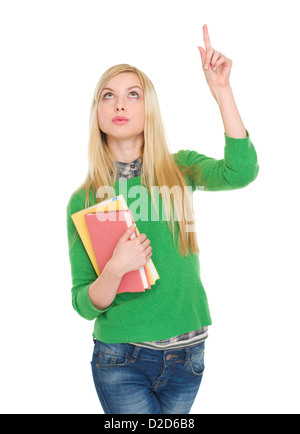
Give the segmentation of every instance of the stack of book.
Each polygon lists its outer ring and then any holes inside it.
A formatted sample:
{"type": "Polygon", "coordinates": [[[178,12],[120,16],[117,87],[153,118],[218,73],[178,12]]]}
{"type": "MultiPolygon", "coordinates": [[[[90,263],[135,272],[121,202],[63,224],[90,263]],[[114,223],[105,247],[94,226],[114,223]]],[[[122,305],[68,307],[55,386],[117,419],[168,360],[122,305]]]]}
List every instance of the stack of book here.
{"type": "MultiPolygon", "coordinates": [[[[99,276],[112,255],[119,239],[126,229],[135,223],[133,217],[132,212],[128,207],[122,194],[113,198],[106,200],[91,207],[87,208],[70,215],[97,274],[99,276]]],[[[123,276],[119,286],[117,294],[125,292],[145,292],[146,289],[151,289],[151,285],[155,284],[156,280],[160,278],[151,258],[150,257],[146,265],[137,270],[130,271],[123,276]]],[[[130,239],[133,239],[140,235],[137,226],[130,239]]]]}

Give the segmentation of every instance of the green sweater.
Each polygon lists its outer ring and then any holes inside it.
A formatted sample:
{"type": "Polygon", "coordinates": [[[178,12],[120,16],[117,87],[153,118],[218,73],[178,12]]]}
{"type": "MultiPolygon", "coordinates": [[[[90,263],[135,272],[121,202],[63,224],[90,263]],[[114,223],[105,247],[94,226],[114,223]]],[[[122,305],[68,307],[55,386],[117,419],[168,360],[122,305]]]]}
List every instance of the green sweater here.
{"type": "MultiPolygon", "coordinates": [[[[200,276],[199,254],[182,257],[178,249],[178,224],[175,219],[175,249],[173,242],[173,237],[168,228],[161,199],[159,196],[159,214],[161,221],[151,221],[151,211],[152,203],[150,193],[146,189],[147,197],[134,193],[125,197],[124,189],[127,185],[127,191],[133,187],[141,185],[141,175],[130,179],[115,181],[115,193],[123,195],[134,216],[141,214],[148,201],[148,219],[135,219],[139,232],[147,235],[152,247],[152,259],[160,277],[150,289],[140,293],[125,293],[117,294],[112,304],[105,310],[99,310],[91,303],[88,293],[89,286],[97,279],[97,275],[81,241],[79,235],[73,239],[77,231],[71,218],[72,214],[84,208],[85,196],[85,188],[73,193],[70,198],[67,207],[67,226],[72,282],[72,306],[84,319],[95,320],[93,336],[97,339],[106,343],[123,343],[161,340],[199,329],[212,323],[206,294],[200,276]],[[136,210],[138,198],[141,198],[140,211],[136,210]]],[[[188,166],[196,165],[202,172],[201,183],[194,172],[184,176],[193,193],[199,187],[207,191],[218,191],[244,188],[256,179],[259,169],[256,152],[247,130],[248,137],[243,139],[230,138],[224,133],[225,138],[224,159],[217,160],[192,150],[181,150],[172,155],[178,165],[184,164],[188,166]]],[[[96,202],[95,193],[90,189],[90,206],[96,202]]]]}

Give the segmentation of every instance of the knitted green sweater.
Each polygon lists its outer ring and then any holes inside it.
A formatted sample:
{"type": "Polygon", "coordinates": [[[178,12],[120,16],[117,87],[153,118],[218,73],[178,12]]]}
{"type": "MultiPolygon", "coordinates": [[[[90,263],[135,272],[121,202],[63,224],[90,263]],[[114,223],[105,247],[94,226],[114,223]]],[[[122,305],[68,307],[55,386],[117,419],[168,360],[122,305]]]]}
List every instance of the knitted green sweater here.
{"type": "MultiPolygon", "coordinates": [[[[212,323],[207,299],[200,275],[199,254],[191,254],[187,257],[181,256],[178,249],[178,222],[174,220],[175,230],[175,249],[173,242],[173,236],[169,230],[163,209],[161,198],[159,197],[159,220],[153,221],[151,211],[152,203],[149,191],[144,187],[147,195],[140,195],[140,203],[137,199],[139,189],[133,188],[141,185],[141,175],[130,179],[115,181],[115,195],[123,194],[128,206],[132,210],[139,232],[147,235],[152,247],[152,259],[160,277],[150,289],[139,293],[125,293],[117,294],[112,304],[106,309],[102,311],[93,306],[88,295],[89,286],[97,279],[97,275],[83,245],[71,218],[72,214],[84,208],[85,196],[85,189],[73,192],[67,206],[67,226],[72,282],[72,303],[75,310],[86,320],[95,320],[93,336],[97,339],[106,343],[119,343],[153,341],[165,339],[195,330],[212,323]],[[142,218],[143,212],[148,205],[148,218],[142,218]],[[136,211],[138,202],[140,206],[140,212],[136,211]],[[140,213],[141,218],[135,218],[140,213]]],[[[193,171],[184,176],[193,193],[198,188],[208,191],[230,190],[244,188],[256,179],[259,169],[256,151],[249,137],[242,139],[229,138],[224,132],[225,139],[224,158],[219,160],[204,155],[192,150],[181,150],[172,155],[178,165],[194,166],[201,171],[193,171]]],[[[96,202],[95,194],[92,190],[89,192],[90,206],[96,202]]]]}

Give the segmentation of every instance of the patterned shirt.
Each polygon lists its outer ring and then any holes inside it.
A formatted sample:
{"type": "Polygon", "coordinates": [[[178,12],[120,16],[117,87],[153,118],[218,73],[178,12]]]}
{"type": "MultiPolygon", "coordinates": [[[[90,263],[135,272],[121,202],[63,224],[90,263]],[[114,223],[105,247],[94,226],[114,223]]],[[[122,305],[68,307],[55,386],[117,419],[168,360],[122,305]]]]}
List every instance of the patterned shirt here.
{"type": "MultiPolygon", "coordinates": [[[[198,330],[196,330],[163,340],[147,342],[143,342],[131,343],[132,344],[152,349],[165,350],[165,349],[185,347],[191,345],[204,341],[208,336],[208,327],[206,326],[198,330]]],[[[140,156],[137,159],[130,163],[120,162],[116,162],[118,166],[118,172],[117,179],[130,179],[140,175],[140,171],[142,167],[142,162],[140,156]]]]}

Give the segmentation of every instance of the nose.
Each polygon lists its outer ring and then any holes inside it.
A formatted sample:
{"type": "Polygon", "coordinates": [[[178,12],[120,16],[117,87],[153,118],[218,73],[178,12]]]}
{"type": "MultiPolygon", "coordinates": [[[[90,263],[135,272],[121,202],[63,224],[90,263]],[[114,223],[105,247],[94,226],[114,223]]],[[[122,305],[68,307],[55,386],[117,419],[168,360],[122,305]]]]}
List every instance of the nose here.
{"type": "Polygon", "coordinates": [[[124,110],[122,111],[126,110],[126,107],[124,102],[120,100],[121,101],[117,101],[115,105],[115,108],[117,111],[124,110]]]}

